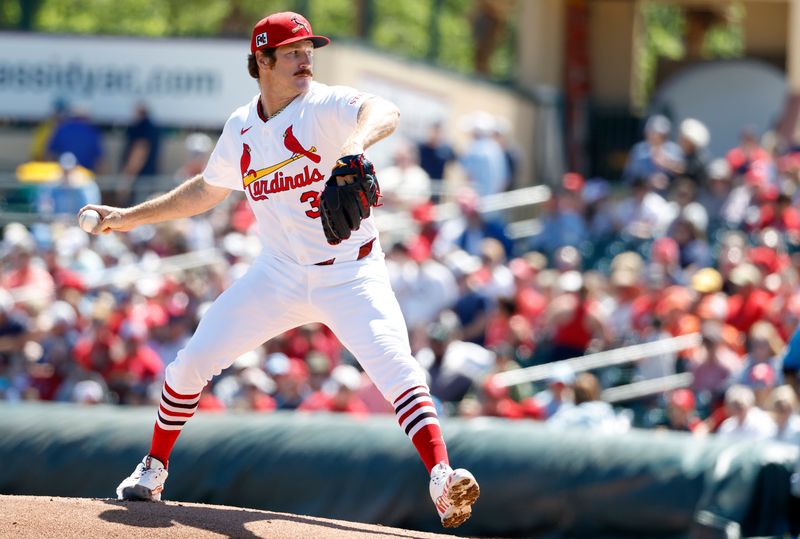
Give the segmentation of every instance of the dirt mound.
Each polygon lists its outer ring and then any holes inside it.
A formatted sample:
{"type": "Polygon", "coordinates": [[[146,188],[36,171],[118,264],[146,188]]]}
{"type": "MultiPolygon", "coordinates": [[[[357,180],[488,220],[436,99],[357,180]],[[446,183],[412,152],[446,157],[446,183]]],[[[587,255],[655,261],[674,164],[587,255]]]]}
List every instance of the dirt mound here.
{"type": "Polygon", "coordinates": [[[451,536],[411,531],[374,525],[250,509],[176,502],[125,502],[107,499],[70,498],[23,496],[0,496],[0,537],[40,539],[89,538],[126,538],[144,539],[168,537],[172,539],[220,538],[295,538],[299,537],[320,538],[439,538],[451,536]]]}

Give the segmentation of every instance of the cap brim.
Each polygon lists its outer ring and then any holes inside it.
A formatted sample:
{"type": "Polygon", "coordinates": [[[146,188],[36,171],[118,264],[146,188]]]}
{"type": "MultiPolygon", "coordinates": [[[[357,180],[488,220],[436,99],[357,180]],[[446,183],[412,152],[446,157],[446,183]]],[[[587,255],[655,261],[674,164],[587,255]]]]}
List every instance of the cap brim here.
{"type": "MultiPolygon", "coordinates": [[[[322,36],[298,36],[283,41],[277,44],[270,46],[272,48],[276,48],[297,42],[306,40],[310,40],[315,48],[323,47],[330,44],[330,39],[326,37],[322,36]]],[[[261,47],[262,49],[267,47],[261,47]]]]}

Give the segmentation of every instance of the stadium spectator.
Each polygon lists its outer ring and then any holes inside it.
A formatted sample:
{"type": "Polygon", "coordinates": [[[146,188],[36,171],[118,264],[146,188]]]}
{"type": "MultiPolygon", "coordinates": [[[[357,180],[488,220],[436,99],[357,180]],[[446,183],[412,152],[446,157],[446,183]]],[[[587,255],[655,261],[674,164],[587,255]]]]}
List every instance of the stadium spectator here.
{"type": "Polygon", "coordinates": [[[160,129],[153,123],[146,105],[142,102],[135,104],[132,123],[126,128],[125,138],[120,167],[120,173],[122,177],[119,187],[120,200],[130,205],[146,200],[154,191],[155,176],[159,171],[159,164],[161,140],[160,129]]]}
{"type": "Polygon", "coordinates": [[[547,306],[547,300],[540,290],[536,287],[535,282],[537,275],[546,265],[546,260],[538,253],[530,253],[527,257],[512,259],[509,263],[509,268],[514,278],[515,287],[514,300],[517,312],[529,321],[533,325],[537,325],[547,306]]]}
{"type": "Polygon", "coordinates": [[[487,238],[482,241],[480,252],[481,267],[477,270],[476,275],[484,291],[491,300],[495,301],[502,297],[511,297],[514,292],[514,276],[506,264],[506,252],[502,243],[494,238],[487,238]]]}
{"type": "Polygon", "coordinates": [[[574,388],[575,405],[570,407],[563,407],[546,421],[550,427],[561,429],[576,429],[595,430],[610,434],[617,434],[627,432],[630,427],[630,419],[624,416],[617,415],[611,405],[600,400],[601,394],[601,387],[597,378],[590,373],[584,372],[576,377],[574,388]]]}
{"type": "Polygon", "coordinates": [[[107,401],[106,392],[106,388],[101,384],[94,380],[83,380],[77,383],[76,383],[73,389],[71,401],[77,404],[88,405],[100,404],[107,401]]]}
{"type": "Polygon", "coordinates": [[[710,157],[706,148],[710,141],[710,134],[705,124],[695,118],[687,118],[680,123],[679,130],[678,143],[683,154],[683,161],[676,171],[680,175],[689,179],[698,187],[706,186],[708,178],[708,167],[710,163],[710,157]]]}
{"type": "Polygon", "coordinates": [[[771,157],[767,151],[762,148],[759,142],[757,133],[755,128],[751,126],[746,126],[740,132],[740,145],[732,149],[726,154],[726,158],[734,175],[745,177],[749,175],[755,171],[759,174],[763,174],[768,167],[771,161],[771,157]]]}
{"type": "Polygon", "coordinates": [[[630,186],[631,196],[623,199],[618,203],[615,209],[615,222],[616,230],[628,238],[635,241],[649,240],[663,235],[671,220],[671,213],[668,204],[661,195],[653,191],[648,180],[643,177],[638,177],[631,180],[630,186]]]}
{"type": "Polygon", "coordinates": [[[22,349],[28,334],[29,320],[19,312],[14,309],[14,301],[11,295],[0,286],[0,377],[10,378],[14,365],[14,359],[22,349]]]}
{"type": "Polygon", "coordinates": [[[184,180],[201,173],[205,168],[209,156],[213,148],[213,141],[209,136],[201,132],[194,132],[187,135],[184,144],[186,152],[186,159],[175,173],[176,180],[184,180]]]}
{"type": "Polygon", "coordinates": [[[481,345],[485,343],[486,333],[491,307],[491,301],[488,295],[481,286],[476,273],[480,266],[480,261],[475,257],[469,255],[459,250],[448,257],[448,263],[456,279],[458,290],[458,298],[452,306],[452,310],[457,316],[461,330],[461,338],[466,341],[481,345]]]}
{"type": "Polygon", "coordinates": [[[612,208],[610,183],[602,179],[595,178],[587,180],[582,190],[583,204],[584,209],[583,213],[588,237],[593,244],[604,244],[610,240],[615,230],[615,223],[612,208]]]}
{"type": "Polygon", "coordinates": [[[432,193],[432,201],[437,204],[444,189],[444,180],[446,176],[446,166],[456,161],[457,157],[453,147],[444,139],[443,122],[435,121],[429,128],[426,138],[417,145],[420,166],[428,175],[431,181],[432,193]]]}
{"type": "Polygon", "coordinates": [[[575,375],[572,369],[568,366],[564,364],[554,366],[550,372],[547,379],[547,389],[535,395],[534,399],[539,407],[542,411],[542,418],[546,420],[552,417],[563,408],[568,408],[574,405],[574,395],[575,375]]]}
{"type": "Polygon", "coordinates": [[[10,290],[29,298],[31,302],[44,303],[53,297],[55,290],[55,284],[53,278],[47,270],[43,260],[37,254],[36,247],[31,238],[26,238],[10,248],[4,256],[3,270],[0,274],[0,287],[10,290]]]}
{"type": "Polygon", "coordinates": [[[44,184],[37,190],[36,201],[36,210],[44,216],[55,216],[72,219],[85,204],[99,204],[101,200],[100,190],[97,185],[89,175],[85,173],[85,169],[79,168],[75,156],[71,153],[63,153],[59,159],[59,165],[62,173],[59,179],[55,182],[44,184]]]}
{"type": "Polygon", "coordinates": [[[674,181],[669,203],[673,217],[673,221],[667,229],[667,235],[673,235],[675,221],[679,219],[684,219],[689,221],[700,231],[705,231],[708,227],[709,217],[707,211],[697,199],[698,193],[698,188],[689,177],[681,176],[674,181]]]}
{"type": "Polygon", "coordinates": [[[728,304],[728,317],[727,322],[740,331],[747,334],[755,323],[767,317],[769,306],[771,302],[771,295],[761,288],[762,275],[757,267],[749,263],[742,263],[732,270],[729,277],[730,281],[736,288],[736,293],[730,296],[728,304]]]}
{"type": "Polygon", "coordinates": [[[48,117],[38,124],[33,132],[31,144],[31,153],[30,157],[31,161],[45,161],[47,157],[47,149],[51,138],[57,127],[65,118],[69,108],[67,101],[63,98],[59,97],[53,101],[51,111],[48,117]]]}
{"type": "Polygon", "coordinates": [[[616,255],[611,262],[611,273],[608,283],[611,287],[611,296],[607,301],[608,305],[606,309],[609,313],[607,319],[607,324],[610,336],[616,342],[624,342],[635,337],[632,333],[633,308],[636,301],[641,297],[640,281],[644,268],[644,260],[637,252],[627,251],[616,255]]]}
{"type": "Polygon", "coordinates": [[[544,213],[541,218],[541,232],[531,238],[529,249],[535,251],[539,251],[551,258],[558,249],[567,246],[581,247],[588,235],[582,211],[582,202],[579,190],[562,189],[554,192],[544,205],[544,213]]]}
{"type": "MultiPolygon", "coordinates": [[[[761,387],[771,391],[772,387],[783,385],[782,372],[782,361],[781,354],[785,345],[774,326],[769,322],[761,320],[757,322],[751,327],[747,340],[747,354],[744,359],[744,365],[737,383],[747,386],[756,391],[761,387]]],[[[763,401],[759,401],[759,405],[765,404],[763,401]]]]}
{"type": "Polygon", "coordinates": [[[503,149],[493,136],[496,130],[496,119],[491,115],[482,111],[478,111],[464,119],[465,128],[470,133],[472,140],[460,158],[460,163],[464,170],[470,186],[482,197],[504,191],[508,185],[510,174],[506,156],[503,149]]]}
{"type": "Polygon", "coordinates": [[[412,258],[412,254],[405,244],[398,242],[389,251],[386,262],[392,288],[398,300],[409,331],[415,333],[435,320],[441,311],[453,305],[458,300],[458,286],[452,272],[444,265],[433,259],[420,260],[412,258]]]}
{"type": "Polygon", "coordinates": [[[552,332],[549,339],[550,349],[548,356],[548,361],[556,361],[580,356],[584,354],[592,341],[597,339],[604,343],[610,339],[605,322],[600,315],[596,301],[588,296],[588,291],[579,272],[572,270],[561,275],[558,280],[558,287],[560,292],[551,302],[546,313],[545,325],[552,332]]]}
{"type": "Polygon", "coordinates": [[[800,447],[800,419],[797,395],[791,387],[785,385],[774,388],[770,396],[767,409],[771,411],[776,425],[776,429],[774,438],[779,441],[785,442],[800,447]]]}
{"type": "Polygon", "coordinates": [[[266,370],[275,382],[276,390],[273,397],[279,410],[290,410],[298,408],[310,393],[307,385],[308,369],[304,362],[294,359],[290,359],[285,353],[277,352],[266,357],[266,370]]]}
{"type": "Polygon", "coordinates": [[[500,146],[503,152],[507,166],[508,172],[508,178],[505,186],[503,190],[506,191],[514,188],[517,183],[520,163],[520,149],[513,141],[510,122],[505,118],[499,117],[495,117],[493,133],[494,139],[500,146]]]}
{"type": "Polygon", "coordinates": [[[473,256],[480,255],[480,251],[483,240],[487,238],[493,238],[501,242],[506,253],[513,254],[513,245],[505,230],[505,224],[494,217],[482,215],[478,207],[480,199],[474,190],[466,188],[458,194],[457,199],[460,215],[454,219],[448,221],[443,224],[435,241],[432,246],[432,253],[439,258],[444,258],[447,254],[459,249],[464,251],[473,256]]]}
{"type": "Polygon", "coordinates": [[[45,311],[39,317],[37,330],[43,333],[41,340],[41,355],[35,366],[31,366],[31,382],[42,400],[54,400],[59,387],[68,376],[73,362],[72,351],[79,338],[78,328],[78,316],[73,306],[63,301],[56,301],[45,311]]]}
{"type": "Polygon", "coordinates": [[[667,407],[667,417],[668,421],[667,426],[669,430],[689,432],[697,432],[701,429],[702,423],[697,414],[695,397],[691,390],[687,389],[677,389],[670,394],[667,407]]]}
{"type": "Polygon", "coordinates": [[[330,378],[321,390],[310,394],[299,407],[299,411],[321,411],[341,413],[346,413],[352,415],[369,415],[369,409],[357,394],[362,384],[361,373],[354,367],[350,365],[339,365],[332,370],[330,378]]]}
{"type": "Polygon", "coordinates": [[[692,388],[697,394],[705,393],[704,399],[707,403],[715,397],[723,394],[738,375],[742,368],[742,360],[723,340],[721,324],[709,322],[702,329],[702,341],[701,345],[689,353],[689,369],[693,376],[692,388]]]}
{"type": "Polygon", "coordinates": [[[725,224],[724,213],[723,209],[726,205],[731,194],[733,186],[730,166],[726,160],[720,158],[712,161],[708,167],[707,182],[701,186],[698,195],[698,201],[706,211],[709,218],[709,233],[715,231],[725,224]]]}
{"type": "Polygon", "coordinates": [[[64,153],[72,153],[82,167],[96,173],[100,167],[103,154],[101,134],[97,127],[92,124],[89,118],[89,110],[86,103],[72,103],[69,116],[60,123],[53,133],[47,148],[48,157],[52,160],[58,160],[64,153]]]}
{"type": "Polygon", "coordinates": [[[775,437],[776,427],[774,421],[766,412],[755,406],[755,396],[750,388],[740,385],[733,385],[725,393],[725,406],[729,417],[722,422],[717,432],[721,436],[732,438],[759,440],[775,437]]]}
{"type": "Polygon", "coordinates": [[[634,145],[630,150],[628,159],[623,172],[623,179],[628,183],[641,179],[646,183],[655,186],[659,191],[667,189],[670,176],[675,173],[673,171],[683,167],[683,158],[681,148],[675,143],[668,139],[672,128],[670,120],[662,115],[654,115],[647,119],[644,130],[645,139],[634,145]]]}
{"type": "Polygon", "coordinates": [[[271,412],[277,408],[277,403],[269,394],[274,392],[275,384],[263,370],[255,366],[251,366],[242,370],[238,375],[238,379],[240,386],[240,392],[236,397],[232,408],[245,411],[266,412],[271,412]]]}
{"type": "Polygon", "coordinates": [[[510,397],[510,393],[508,388],[500,384],[495,376],[489,376],[483,383],[481,387],[480,396],[481,408],[480,415],[492,417],[498,417],[508,419],[521,419],[525,417],[525,411],[522,405],[518,402],[510,397]]]}
{"type": "Polygon", "coordinates": [[[415,207],[430,200],[431,194],[431,180],[427,172],[419,166],[415,147],[409,142],[404,140],[397,143],[392,156],[392,165],[381,170],[380,177],[381,194],[386,205],[393,210],[409,211],[415,207]]]}
{"type": "Polygon", "coordinates": [[[475,384],[490,372],[495,362],[494,353],[476,344],[459,340],[459,320],[453,312],[445,311],[436,322],[430,325],[428,333],[429,345],[416,353],[416,358],[428,373],[431,394],[444,403],[454,403],[460,401],[475,384]]]}
{"type": "Polygon", "coordinates": [[[675,241],[678,247],[678,259],[681,269],[690,273],[700,268],[707,267],[712,264],[710,248],[703,231],[704,229],[699,227],[697,223],[685,216],[681,216],[674,221],[671,236],[675,241]]]}

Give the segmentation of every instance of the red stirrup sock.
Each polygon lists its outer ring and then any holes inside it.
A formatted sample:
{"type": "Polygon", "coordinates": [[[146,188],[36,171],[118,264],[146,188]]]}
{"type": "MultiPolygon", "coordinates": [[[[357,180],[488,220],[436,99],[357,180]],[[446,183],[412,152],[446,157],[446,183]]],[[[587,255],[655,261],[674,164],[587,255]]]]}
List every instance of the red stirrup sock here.
{"type": "Polygon", "coordinates": [[[173,447],[184,425],[195,414],[201,393],[190,395],[180,394],[171,389],[165,381],[162,391],[161,399],[153,434],[149,455],[161,461],[166,468],[173,447]]]}
{"type": "Polygon", "coordinates": [[[449,465],[449,460],[445,443],[443,439],[437,414],[431,397],[426,387],[418,386],[409,389],[400,395],[393,403],[396,416],[401,427],[414,445],[429,473],[438,463],[443,461],[449,465]]]}

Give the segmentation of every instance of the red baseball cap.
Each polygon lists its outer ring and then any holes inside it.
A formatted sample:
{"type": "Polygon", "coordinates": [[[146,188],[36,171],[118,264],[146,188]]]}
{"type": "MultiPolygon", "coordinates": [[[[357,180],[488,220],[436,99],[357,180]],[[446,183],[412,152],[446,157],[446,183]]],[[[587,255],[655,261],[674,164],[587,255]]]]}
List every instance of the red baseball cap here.
{"type": "Polygon", "coordinates": [[[253,30],[251,40],[251,52],[265,48],[273,48],[304,40],[311,40],[315,48],[323,47],[331,42],[328,37],[313,35],[310,23],[302,15],[292,12],[280,12],[265,17],[256,24],[253,30]]]}
{"type": "Polygon", "coordinates": [[[695,409],[696,405],[695,397],[691,390],[683,388],[681,389],[677,389],[671,394],[670,401],[671,404],[687,412],[691,412],[695,409]]]}

